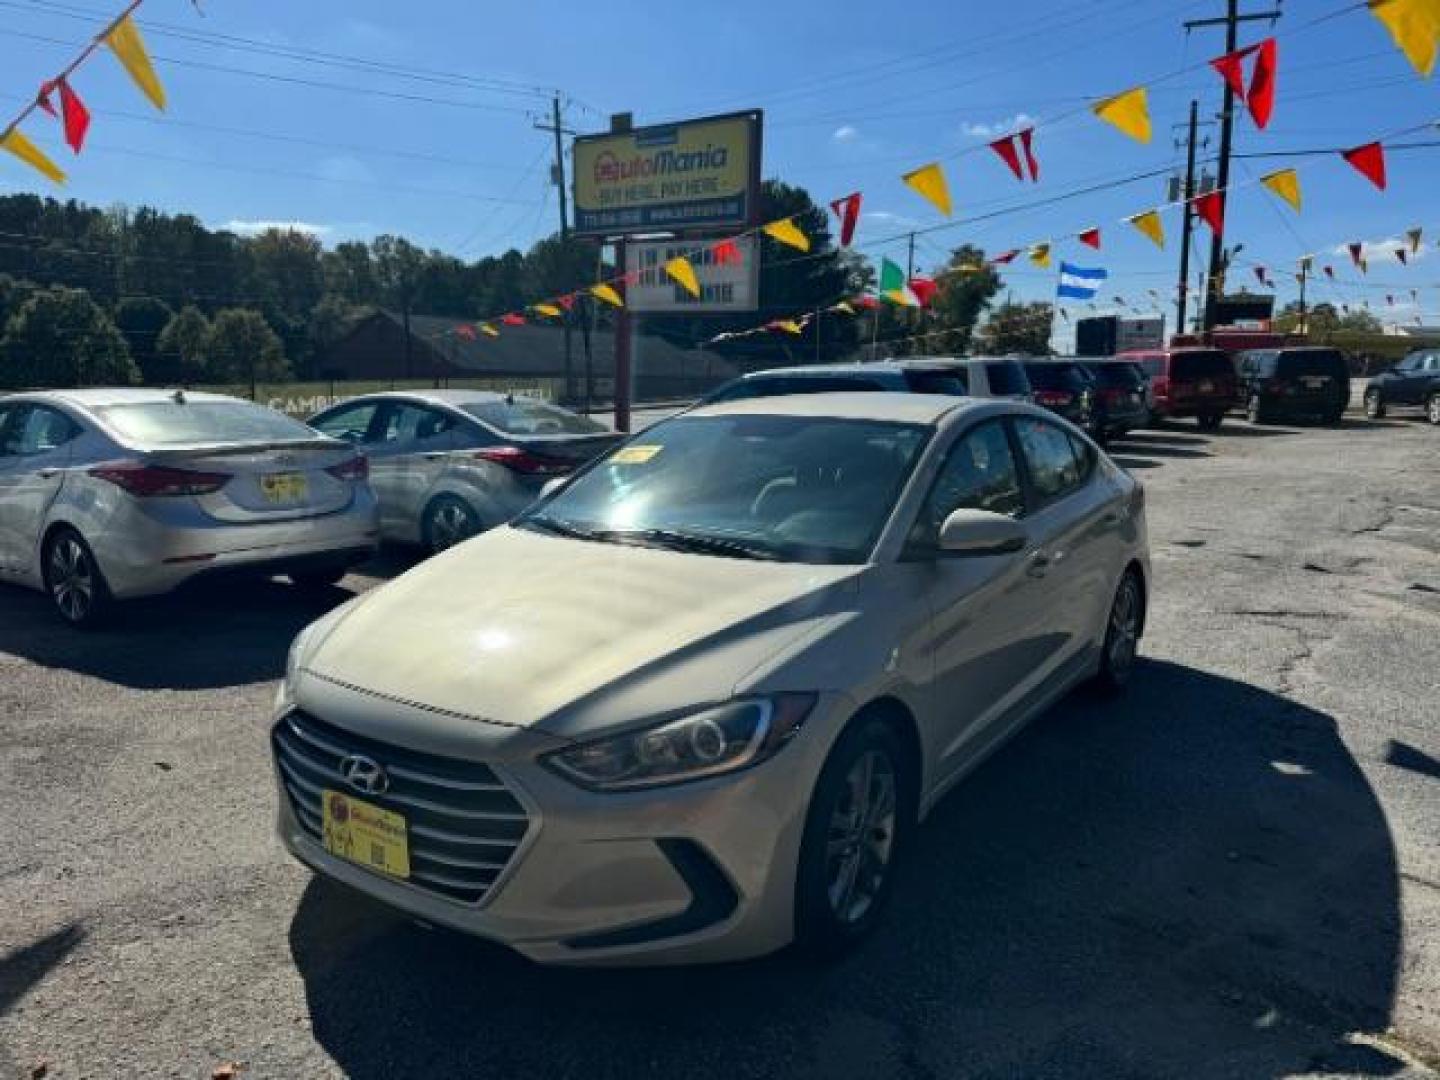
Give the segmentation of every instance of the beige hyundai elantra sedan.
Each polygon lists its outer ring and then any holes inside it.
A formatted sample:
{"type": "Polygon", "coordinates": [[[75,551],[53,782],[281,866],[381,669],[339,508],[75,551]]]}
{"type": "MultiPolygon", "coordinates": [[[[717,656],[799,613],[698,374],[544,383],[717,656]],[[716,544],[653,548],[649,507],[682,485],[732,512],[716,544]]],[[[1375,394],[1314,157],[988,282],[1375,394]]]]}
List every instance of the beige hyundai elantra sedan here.
{"type": "Polygon", "coordinates": [[[758,956],[795,942],[811,952],[837,951],[866,934],[881,916],[907,842],[936,801],[1025,723],[1083,681],[1119,691],[1131,677],[1150,584],[1143,489],[1073,426],[1024,402],[860,392],[768,398],[704,406],[646,430],[550,492],[521,516],[336,609],[302,633],[293,647],[272,733],[282,842],[303,863],[421,919],[502,942],[538,961],[574,964],[703,962],[758,956]]]}

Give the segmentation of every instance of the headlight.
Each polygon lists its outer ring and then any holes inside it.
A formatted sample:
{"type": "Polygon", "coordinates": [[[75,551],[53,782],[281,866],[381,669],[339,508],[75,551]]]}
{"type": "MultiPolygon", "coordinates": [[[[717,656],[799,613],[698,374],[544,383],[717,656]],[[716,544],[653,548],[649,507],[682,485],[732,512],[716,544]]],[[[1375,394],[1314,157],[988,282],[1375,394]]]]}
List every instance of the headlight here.
{"type": "Polygon", "coordinates": [[[544,759],[547,765],[578,785],[598,791],[630,790],[684,782],[743,769],[768,758],[784,746],[799,729],[817,700],[813,694],[785,694],[767,698],[739,701],[709,709],[645,729],[603,739],[551,754],[544,759]]]}

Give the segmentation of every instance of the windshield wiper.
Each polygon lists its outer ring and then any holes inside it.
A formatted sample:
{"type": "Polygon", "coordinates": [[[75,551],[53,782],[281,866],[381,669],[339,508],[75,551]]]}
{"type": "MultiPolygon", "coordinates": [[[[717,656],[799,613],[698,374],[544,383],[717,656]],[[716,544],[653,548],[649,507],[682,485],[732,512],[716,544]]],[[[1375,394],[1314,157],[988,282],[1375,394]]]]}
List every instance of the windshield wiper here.
{"type": "Polygon", "coordinates": [[[573,522],[547,515],[533,515],[522,520],[519,524],[535,528],[541,531],[568,538],[595,541],[605,541],[611,539],[606,533],[585,528],[573,522]]]}
{"type": "Polygon", "coordinates": [[[779,556],[771,550],[744,542],[738,539],[659,528],[650,528],[618,532],[606,535],[683,552],[768,561],[778,561],[779,556]]]}

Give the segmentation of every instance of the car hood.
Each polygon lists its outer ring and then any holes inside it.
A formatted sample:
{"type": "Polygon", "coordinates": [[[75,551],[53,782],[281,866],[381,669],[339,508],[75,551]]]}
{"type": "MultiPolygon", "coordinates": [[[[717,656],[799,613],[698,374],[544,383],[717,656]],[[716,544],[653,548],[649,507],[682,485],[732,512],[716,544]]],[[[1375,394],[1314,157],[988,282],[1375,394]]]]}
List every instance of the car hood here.
{"type": "Polygon", "coordinates": [[[861,568],[754,561],[552,537],[506,527],[491,531],[432,560],[368,594],[342,613],[299,662],[307,672],[357,689],[461,716],[568,737],[694,705],[726,700],[748,676],[834,615],[861,568]]]}

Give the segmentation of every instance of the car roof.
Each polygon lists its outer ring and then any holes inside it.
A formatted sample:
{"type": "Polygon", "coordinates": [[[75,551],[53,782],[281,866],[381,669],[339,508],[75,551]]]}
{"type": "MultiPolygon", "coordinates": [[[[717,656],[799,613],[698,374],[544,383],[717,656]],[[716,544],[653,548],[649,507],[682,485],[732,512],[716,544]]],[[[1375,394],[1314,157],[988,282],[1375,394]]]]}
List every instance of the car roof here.
{"type": "Polygon", "coordinates": [[[989,400],[946,395],[841,391],[810,394],[741,399],[701,405],[685,413],[685,417],[700,417],[734,415],[764,415],[874,420],[905,423],[936,424],[944,417],[993,405],[989,400]]]}
{"type": "Polygon", "coordinates": [[[347,398],[335,404],[349,404],[360,401],[383,400],[398,400],[454,406],[462,406],[468,404],[501,402],[513,397],[529,397],[533,400],[544,400],[523,394],[511,394],[471,389],[423,389],[387,390],[347,398]]]}
{"type": "Polygon", "coordinates": [[[66,403],[83,408],[90,408],[124,404],[137,404],[173,401],[178,393],[182,393],[186,402],[239,402],[251,404],[247,399],[226,395],[172,388],[141,388],[125,387],[119,388],[58,389],[30,391],[1,398],[5,401],[22,400],[66,403]]]}

